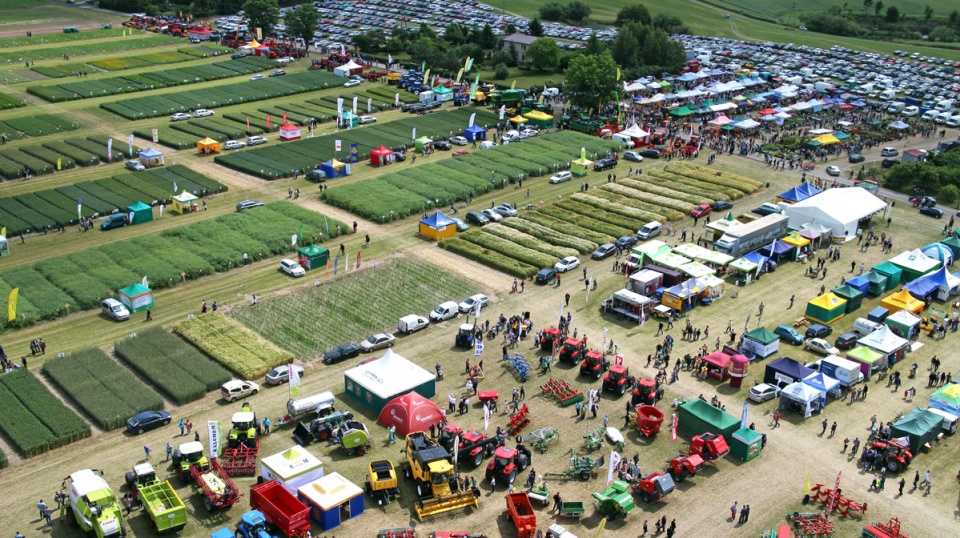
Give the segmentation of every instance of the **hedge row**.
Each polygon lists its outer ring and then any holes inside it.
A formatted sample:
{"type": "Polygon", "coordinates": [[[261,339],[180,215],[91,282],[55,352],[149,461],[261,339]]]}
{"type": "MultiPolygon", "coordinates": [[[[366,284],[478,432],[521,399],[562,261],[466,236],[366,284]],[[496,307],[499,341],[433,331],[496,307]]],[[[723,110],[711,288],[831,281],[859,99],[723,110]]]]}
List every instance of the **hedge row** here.
{"type": "Polygon", "coordinates": [[[181,335],[222,365],[245,379],[250,380],[262,377],[274,367],[292,362],[293,354],[283,350],[245,326],[220,312],[209,312],[180,323],[174,329],[181,335]]]}
{"type": "Polygon", "coordinates": [[[683,213],[688,213],[693,208],[693,204],[679,202],[675,200],[645,192],[633,187],[630,183],[640,183],[617,179],[619,181],[614,184],[603,184],[599,188],[619,195],[625,197],[641,201],[647,205],[649,209],[655,211],[658,206],[683,213]]]}
{"type": "Polygon", "coordinates": [[[121,367],[98,348],[90,348],[46,361],[43,366],[43,371],[89,415],[99,427],[108,431],[124,426],[128,418],[142,411],[163,409],[163,401],[148,386],[136,379],[130,371],[121,367]]]}
{"type": "MultiPolygon", "coordinates": [[[[484,231],[523,246],[558,258],[562,258],[570,256],[575,256],[579,253],[577,249],[554,245],[547,241],[526,233],[499,223],[494,223],[483,227],[484,231]]],[[[506,219],[507,222],[512,219],[506,219]]]]}
{"type": "Polygon", "coordinates": [[[614,241],[620,236],[615,236],[595,231],[578,225],[569,221],[549,215],[545,213],[536,211],[526,211],[523,216],[524,219],[566,235],[577,237],[590,241],[599,245],[614,241]]]}
{"type": "Polygon", "coordinates": [[[588,215],[598,213],[594,210],[584,212],[588,214],[581,214],[574,211],[551,205],[539,207],[536,211],[590,230],[617,238],[622,236],[633,235],[636,233],[636,228],[616,225],[594,218],[588,215]]]}
{"type": "Polygon", "coordinates": [[[622,184],[638,190],[677,201],[682,203],[698,205],[699,204],[712,204],[716,198],[690,194],[672,188],[652,184],[646,181],[640,181],[624,179],[622,184]]]}
{"type": "MultiPolygon", "coordinates": [[[[10,52],[0,52],[0,63],[7,64],[11,63],[16,64],[28,59],[32,61],[50,59],[60,59],[65,54],[71,57],[89,55],[108,54],[134,50],[145,49],[182,42],[181,38],[159,35],[147,35],[139,36],[136,35],[93,43],[83,43],[65,44],[55,47],[47,47],[31,48],[27,51],[17,50],[10,52]]],[[[85,39],[84,35],[86,31],[75,34],[63,34],[85,39]]],[[[1,43],[0,50],[6,50],[1,43]]]]}
{"type": "Polygon", "coordinates": [[[523,262],[495,251],[489,250],[471,242],[467,241],[460,237],[452,237],[440,241],[439,246],[444,249],[454,253],[476,261],[514,277],[526,279],[538,273],[538,267],[523,262]]]}
{"type": "MultiPolygon", "coordinates": [[[[37,33],[29,36],[19,35],[16,37],[0,38],[0,48],[31,47],[36,47],[37,45],[52,44],[105,38],[110,37],[122,37],[127,28],[116,28],[112,29],[102,29],[86,30],[82,32],[74,33],[64,33],[59,31],[48,33],[37,33]]],[[[150,35],[145,32],[139,31],[135,35],[150,35]]]]}
{"type": "Polygon", "coordinates": [[[104,59],[86,62],[91,66],[108,71],[112,71],[153,66],[186,61],[195,59],[194,56],[177,51],[165,51],[148,54],[104,59]]]}
{"type": "Polygon", "coordinates": [[[28,370],[20,371],[0,376],[0,428],[16,448],[26,457],[31,457],[89,436],[91,432],[90,426],[60,401],[28,370]]]}
{"type": "MultiPolygon", "coordinates": [[[[631,208],[661,216],[652,220],[680,220],[686,215],[682,212],[629,197],[608,189],[608,185],[602,185],[597,189],[590,191],[591,195],[603,199],[631,208]]],[[[619,187],[616,185],[609,185],[615,187],[619,187]]],[[[634,191],[623,191],[630,193],[634,191]]]]}
{"type": "Polygon", "coordinates": [[[177,336],[159,327],[155,327],[135,334],[114,344],[116,354],[144,377],[157,386],[176,403],[180,405],[199,399],[208,392],[218,388],[232,377],[228,371],[177,336]]]}

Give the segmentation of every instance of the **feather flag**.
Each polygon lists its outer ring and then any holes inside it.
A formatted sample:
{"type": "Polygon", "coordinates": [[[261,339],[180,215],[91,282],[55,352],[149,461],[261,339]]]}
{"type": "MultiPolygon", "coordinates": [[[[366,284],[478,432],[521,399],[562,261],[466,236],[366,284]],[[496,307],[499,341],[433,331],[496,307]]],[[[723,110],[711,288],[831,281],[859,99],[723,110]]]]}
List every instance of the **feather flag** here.
{"type": "Polygon", "coordinates": [[[368,98],[367,105],[367,112],[370,113],[372,112],[372,98],[368,98]]]}
{"type": "Polygon", "coordinates": [[[461,68],[458,73],[455,82],[457,84],[459,84],[462,76],[464,72],[464,70],[465,69],[461,68]]]}
{"type": "Polygon", "coordinates": [[[334,275],[335,277],[338,273],[339,261],[339,256],[335,258],[334,265],[334,275]]]}
{"type": "Polygon", "coordinates": [[[173,189],[175,195],[178,191],[178,187],[176,182],[175,180],[173,184],[173,189]]]}
{"type": "Polygon", "coordinates": [[[287,112],[285,111],[283,112],[282,121],[282,125],[285,125],[287,122],[287,112]]]}
{"type": "Polygon", "coordinates": [[[468,56],[464,70],[465,73],[469,73],[471,70],[474,63],[474,58],[468,56]]]}
{"type": "Polygon", "coordinates": [[[610,455],[610,461],[608,469],[608,474],[606,482],[607,487],[613,480],[613,473],[620,466],[621,457],[619,453],[615,451],[611,450],[610,455]]]}
{"type": "Polygon", "coordinates": [[[246,125],[247,131],[250,131],[250,121],[248,116],[246,119],[246,125]]]}
{"type": "Polygon", "coordinates": [[[811,490],[811,477],[809,468],[808,467],[805,485],[803,494],[805,495],[809,495],[811,490]]]}
{"type": "Polygon", "coordinates": [[[353,99],[353,103],[352,110],[355,115],[356,114],[358,106],[358,97],[356,96],[355,95],[353,99]]]}
{"type": "Polygon", "coordinates": [[[399,107],[400,106],[399,93],[396,93],[395,96],[395,107],[399,107]]]}
{"type": "Polygon", "coordinates": [[[325,277],[329,275],[330,261],[328,256],[326,262],[325,277]]]}
{"type": "Polygon", "coordinates": [[[416,140],[416,127],[413,127],[412,130],[412,140],[416,140]]]}
{"type": "Polygon", "coordinates": [[[512,84],[511,85],[511,90],[514,90],[516,87],[516,80],[513,80],[512,84]]]}
{"type": "MultiPolygon", "coordinates": [[[[485,403],[484,406],[484,430],[487,431],[489,427],[489,425],[490,415],[491,415],[489,406],[485,403]]],[[[478,343],[482,344],[483,343],[478,341],[478,343]]]]}
{"type": "Polygon", "coordinates": [[[499,113],[499,119],[502,120],[505,118],[505,114],[506,108],[505,110],[505,105],[501,105],[499,113]]]}
{"type": "Polygon", "coordinates": [[[19,292],[19,287],[12,289],[8,297],[8,322],[11,322],[15,320],[16,316],[17,305],[19,292]]]}
{"type": "Polygon", "coordinates": [[[422,82],[423,85],[426,85],[429,79],[430,71],[430,69],[428,69],[424,72],[424,76],[422,82]]]}
{"type": "Polygon", "coordinates": [[[145,287],[149,287],[149,282],[147,276],[145,275],[142,279],[141,284],[145,287]]]}
{"type": "Polygon", "coordinates": [[[621,71],[619,67],[617,69],[617,76],[616,80],[618,81],[621,80],[621,71]]]}
{"type": "Polygon", "coordinates": [[[269,130],[271,123],[271,116],[272,115],[268,114],[266,116],[266,129],[269,130]]]}
{"type": "Polygon", "coordinates": [[[78,211],[78,219],[82,218],[82,197],[78,198],[78,203],[77,207],[78,211]]]}
{"type": "Polygon", "coordinates": [[[355,269],[359,269],[359,268],[361,264],[361,254],[359,251],[357,254],[355,269]]]}
{"type": "Polygon", "coordinates": [[[134,135],[130,134],[128,138],[128,152],[131,157],[133,156],[133,149],[134,135]]]}
{"type": "Polygon", "coordinates": [[[262,30],[260,27],[256,27],[255,29],[255,33],[257,40],[261,40],[263,39],[262,35],[262,30]]]}
{"type": "Polygon", "coordinates": [[[481,340],[477,339],[475,345],[475,356],[481,356],[484,350],[484,342],[481,340]]]}
{"type": "Polygon", "coordinates": [[[468,127],[473,127],[475,123],[475,122],[476,112],[472,113],[469,119],[468,127]]]}
{"type": "Polygon", "coordinates": [[[57,169],[59,172],[62,168],[62,162],[61,158],[58,158],[57,161],[57,169]]]}
{"type": "Polygon", "coordinates": [[[671,435],[671,441],[675,442],[677,438],[678,418],[678,414],[672,414],[671,435]]]}
{"type": "Polygon", "coordinates": [[[421,68],[421,72],[427,71],[426,70],[426,64],[425,59],[422,63],[421,68]]]}
{"type": "Polygon", "coordinates": [[[107,147],[107,152],[108,162],[112,162],[112,146],[113,138],[108,138],[107,147]]]}
{"type": "Polygon", "coordinates": [[[295,398],[298,394],[300,386],[300,376],[298,371],[294,365],[290,364],[288,368],[289,374],[289,390],[291,398],[295,398]]]}
{"type": "Polygon", "coordinates": [[[393,60],[392,55],[388,53],[388,62],[387,66],[388,68],[393,64],[393,60]]]}

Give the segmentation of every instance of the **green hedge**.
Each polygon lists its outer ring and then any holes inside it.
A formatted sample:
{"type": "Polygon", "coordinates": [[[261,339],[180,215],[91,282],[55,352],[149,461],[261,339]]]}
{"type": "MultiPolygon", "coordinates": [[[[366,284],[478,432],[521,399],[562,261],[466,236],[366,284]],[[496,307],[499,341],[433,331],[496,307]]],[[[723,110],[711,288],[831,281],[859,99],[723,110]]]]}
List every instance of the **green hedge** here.
{"type": "Polygon", "coordinates": [[[611,224],[605,221],[559,207],[552,205],[547,205],[537,209],[536,212],[540,212],[560,220],[562,220],[593,231],[611,236],[615,238],[623,236],[632,235],[636,233],[636,228],[611,224]]]}
{"type": "Polygon", "coordinates": [[[16,448],[27,458],[89,436],[91,432],[90,426],[68,408],[58,399],[29,371],[23,370],[14,373],[0,375],[0,424],[0,428],[7,436],[16,448]]]}
{"type": "Polygon", "coordinates": [[[697,180],[722,186],[734,188],[741,191],[746,194],[750,194],[760,189],[764,185],[761,182],[739,175],[721,171],[714,168],[706,168],[696,165],[685,163],[669,164],[666,169],[667,172],[689,177],[697,180]]]}

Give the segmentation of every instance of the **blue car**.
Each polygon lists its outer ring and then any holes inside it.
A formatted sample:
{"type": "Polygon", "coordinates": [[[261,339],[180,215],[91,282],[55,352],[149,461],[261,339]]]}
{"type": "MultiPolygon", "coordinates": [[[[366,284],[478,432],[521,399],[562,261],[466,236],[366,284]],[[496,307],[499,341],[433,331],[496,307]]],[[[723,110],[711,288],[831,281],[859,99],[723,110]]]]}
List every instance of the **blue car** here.
{"type": "Polygon", "coordinates": [[[795,329],[786,325],[778,325],[773,332],[780,337],[780,339],[794,345],[801,345],[804,341],[804,336],[795,329]]]}
{"type": "Polygon", "coordinates": [[[160,426],[169,424],[171,420],[171,416],[167,411],[145,411],[137,414],[127,420],[126,427],[127,431],[133,434],[138,435],[148,430],[154,429],[160,426]]]}

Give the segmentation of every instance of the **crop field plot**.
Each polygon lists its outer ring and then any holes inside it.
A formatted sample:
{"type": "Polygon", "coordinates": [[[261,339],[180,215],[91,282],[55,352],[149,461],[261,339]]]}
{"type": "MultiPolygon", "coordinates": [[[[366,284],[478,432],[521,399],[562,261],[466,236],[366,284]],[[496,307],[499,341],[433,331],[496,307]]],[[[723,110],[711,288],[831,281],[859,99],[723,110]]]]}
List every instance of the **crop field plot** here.
{"type": "MultiPolygon", "coordinates": [[[[152,89],[186,85],[249,74],[275,67],[274,63],[267,59],[256,57],[248,57],[243,59],[229,60],[203,65],[144,72],[144,73],[49,85],[28,87],[27,92],[50,102],[57,102],[138,92],[152,89]]],[[[116,59],[90,63],[103,70],[109,67],[116,69],[125,69],[126,59],[116,59]]]]}
{"type": "Polygon", "coordinates": [[[116,53],[127,51],[147,49],[170,44],[182,43],[182,39],[170,36],[145,34],[141,36],[129,36],[105,41],[82,43],[84,42],[63,43],[55,45],[40,47],[26,47],[0,52],[0,63],[22,64],[28,59],[32,61],[61,58],[66,54],[71,57],[78,57],[86,55],[96,55],[116,53]]]}
{"type": "MultiPolygon", "coordinates": [[[[76,33],[61,33],[63,32],[38,34],[30,36],[21,35],[14,37],[4,38],[0,38],[0,49],[8,49],[20,47],[36,47],[40,45],[48,45],[59,44],[105,38],[122,37],[126,28],[114,28],[108,29],[88,30],[76,33]]],[[[144,32],[136,35],[151,35],[144,32]]]]}
{"type": "Polygon", "coordinates": [[[110,430],[122,427],[128,418],[142,411],[163,409],[163,400],[146,385],[138,380],[126,369],[120,367],[100,349],[94,348],[74,352],[67,355],[46,361],[43,366],[43,372],[81,408],[101,429],[110,430]]]}
{"type": "Polygon", "coordinates": [[[10,119],[5,119],[0,125],[0,132],[7,134],[8,139],[21,138],[25,136],[35,137],[75,130],[80,127],[79,122],[60,116],[49,114],[37,114],[39,115],[10,119]]]}
{"type": "Polygon", "coordinates": [[[0,110],[4,110],[22,107],[27,105],[24,100],[17,97],[6,94],[0,93],[0,110]]]}
{"type": "Polygon", "coordinates": [[[172,51],[168,51],[139,55],[129,56],[91,61],[86,64],[107,71],[115,71],[119,70],[154,66],[175,63],[197,59],[198,56],[189,52],[194,49],[187,48],[172,51]]]}
{"type": "Polygon", "coordinates": [[[177,324],[176,331],[223,366],[245,379],[250,380],[262,377],[274,367],[292,362],[294,356],[237,321],[220,312],[209,312],[177,324]]]}
{"type": "Polygon", "coordinates": [[[23,370],[0,376],[0,409],[4,409],[0,416],[0,428],[16,449],[26,457],[31,457],[89,436],[91,432],[90,426],[60,401],[29,371],[23,370]]]}
{"type": "MultiPolygon", "coordinates": [[[[226,190],[226,186],[181,165],[172,165],[167,167],[150,169],[136,173],[128,173],[91,181],[85,181],[70,185],[0,199],[0,222],[12,235],[51,228],[58,223],[70,224],[77,221],[77,206],[80,205],[81,213],[84,217],[104,215],[126,210],[129,205],[139,201],[151,205],[169,202],[174,193],[174,186],[201,197],[226,190]]],[[[67,146],[66,151],[83,151],[72,146],[67,146]]],[[[28,152],[31,147],[24,147],[23,151],[28,152]]],[[[4,165],[0,163],[0,173],[4,165]]]]}
{"type": "Polygon", "coordinates": [[[427,263],[406,259],[397,259],[381,263],[344,278],[281,297],[261,301],[258,306],[243,306],[232,309],[231,315],[272,342],[292,352],[298,359],[305,360],[317,358],[339,344],[363,339],[376,332],[393,332],[400,317],[412,313],[426,313],[442,301],[459,300],[479,291],[476,285],[427,263]]]}
{"type": "Polygon", "coordinates": [[[170,399],[180,405],[199,399],[232,378],[231,373],[179,337],[159,327],[155,327],[137,333],[114,344],[115,354],[153,384],[160,388],[170,399]]]}
{"type": "MultiPolygon", "coordinates": [[[[191,120],[186,122],[171,123],[170,128],[190,138],[195,146],[197,140],[209,137],[221,142],[232,139],[241,139],[247,136],[264,134],[264,130],[252,123],[248,131],[245,123],[238,123],[228,119],[214,117],[191,120]]],[[[161,143],[164,137],[160,137],[161,143]]]]}
{"type": "MultiPolygon", "coordinates": [[[[497,117],[491,112],[477,109],[455,109],[424,116],[420,116],[348,130],[342,130],[337,133],[285,143],[281,146],[254,148],[239,152],[216,156],[215,163],[261,178],[270,180],[293,176],[297,170],[313,169],[316,164],[336,157],[342,159],[345,153],[336,153],[335,140],[341,140],[344,152],[348,151],[351,144],[357,143],[361,163],[368,160],[370,150],[380,146],[393,147],[403,144],[413,145],[411,136],[415,128],[418,137],[425,136],[437,139],[450,137],[450,131],[457,133],[467,126],[468,118],[472,112],[477,111],[477,124],[493,123],[497,117]]],[[[389,215],[389,209],[384,213],[379,213],[377,209],[371,209],[367,216],[381,222],[380,215],[389,215]]],[[[421,176],[453,173],[445,169],[434,169],[421,176]]],[[[419,211],[423,203],[418,202],[410,206],[418,207],[411,212],[419,211]]],[[[404,215],[394,214],[399,218],[413,213],[409,212],[404,215]]]]}

